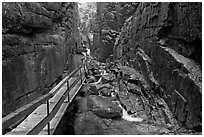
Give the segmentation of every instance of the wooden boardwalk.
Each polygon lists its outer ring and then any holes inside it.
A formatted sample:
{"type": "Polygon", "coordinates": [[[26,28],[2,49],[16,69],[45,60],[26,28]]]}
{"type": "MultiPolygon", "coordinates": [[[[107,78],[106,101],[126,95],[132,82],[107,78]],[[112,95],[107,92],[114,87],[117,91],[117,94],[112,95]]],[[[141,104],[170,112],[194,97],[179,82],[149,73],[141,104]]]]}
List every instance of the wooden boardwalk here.
{"type": "MultiPolygon", "coordinates": [[[[47,116],[47,102],[45,102],[35,109],[24,121],[11,131],[6,133],[6,135],[25,135],[29,133],[37,124],[47,116]]],[[[86,76],[82,75],[82,79],[77,82],[74,86],[69,92],[69,102],[68,100],[68,96],[66,96],[66,98],[61,105],[58,111],[50,122],[50,134],[53,134],[59,123],[66,110],[74,99],[81,87],[85,79],[85,77],[86,76]]],[[[67,83],[71,86],[78,77],[79,73],[78,72],[68,80],[59,90],[53,97],[49,99],[49,112],[51,112],[57,104],[62,96],[64,95],[67,90],[67,83]]],[[[42,129],[39,133],[39,135],[47,135],[48,133],[48,125],[46,125],[43,130],[42,129]]],[[[82,74],[84,71],[84,69],[82,69],[82,74]]]]}

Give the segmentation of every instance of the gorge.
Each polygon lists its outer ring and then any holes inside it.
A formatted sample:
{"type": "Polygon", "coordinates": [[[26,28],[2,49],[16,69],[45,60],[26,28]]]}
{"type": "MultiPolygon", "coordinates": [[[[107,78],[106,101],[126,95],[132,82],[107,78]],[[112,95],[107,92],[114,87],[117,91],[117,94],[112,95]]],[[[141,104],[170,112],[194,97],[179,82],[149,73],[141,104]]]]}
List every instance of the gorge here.
{"type": "Polygon", "coordinates": [[[56,130],[55,134],[161,134],[202,134],[202,2],[88,2],[84,3],[70,2],[2,2],[2,117],[11,113],[35,99],[47,93],[68,74],[81,64],[81,59],[86,57],[86,81],[83,85],[81,90],[71,107],[67,111],[63,118],[61,126],[56,130]]]}

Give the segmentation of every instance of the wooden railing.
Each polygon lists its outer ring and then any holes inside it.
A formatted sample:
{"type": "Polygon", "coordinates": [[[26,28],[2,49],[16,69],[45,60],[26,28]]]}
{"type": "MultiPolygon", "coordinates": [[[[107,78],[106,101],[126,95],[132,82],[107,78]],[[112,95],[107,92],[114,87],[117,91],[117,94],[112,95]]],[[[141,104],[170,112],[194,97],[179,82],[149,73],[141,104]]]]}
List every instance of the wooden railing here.
{"type": "Polygon", "coordinates": [[[69,93],[74,86],[81,80],[81,85],[83,81],[83,75],[82,68],[85,72],[85,63],[83,63],[72,72],[67,76],[60,82],[48,93],[40,97],[28,104],[20,108],[14,112],[2,118],[2,133],[5,134],[7,129],[13,125],[15,123],[21,119],[25,117],[31,113],[38,107],[44,103],[47,102],[47,116],[36,125],[32,130],[27,133],[30,135],[35,135],[42,131],[45,126],[47,125],[48,127],[48,136],[50,133],[50,122],[56,114],[60,108],[60,107],[66,98],[67,96],[68,98],[69,104],[70,102],[69,93]],[[66,82],[67,84],[67,89],[61,97],[57,103],[54,107],[50,113],[49,110],[49,99],[51,99],[61,88],[66,82]],[[77,73],[78,71],[80,74],[78,78],[70,85],[69,84],[69,80],[73,75],[77,73]]]}

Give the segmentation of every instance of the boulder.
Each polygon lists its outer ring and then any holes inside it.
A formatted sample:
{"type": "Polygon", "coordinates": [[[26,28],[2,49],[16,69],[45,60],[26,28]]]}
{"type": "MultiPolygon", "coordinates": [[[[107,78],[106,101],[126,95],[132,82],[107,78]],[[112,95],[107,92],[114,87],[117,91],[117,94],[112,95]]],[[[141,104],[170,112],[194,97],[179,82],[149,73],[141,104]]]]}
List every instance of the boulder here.
{"type": "Polygon", "coordinates": [[[92,75],[90,76],[88,76],[90,77],[86,79],[87,83],[91,83],[96,82],[96,78],[92,75]]]}
{"type": "Polygon", "coordinates": [[[94,76],[98,81],[100,79],[102,75],[100,74],[94,74],[94,76]]]}
{"type": "Polygon", "coordinates": [[[98,90],[103,89],[101,88],[106,88],[110,89],[114,86],[112,86],[108,83],[104,84],[97,84],[96,86],[98,90]]]}
{"type": "Polygon", "coordinates": [[[93,74],[94,72],[94,75],[100,74],[100,73],[99,69],[95,70],[94,70],[93,74]]]}
{"type": "Polygon", "coordinates": [[[141,95],[141,91],[142,92],[140,87],[134,84],[128,83],[127,86],[129,92],[134,93],[138,95],[141,95]]]}
{"type": "Polygon", "coordinates": [[[84,84],[81,89],[79,93],[80,96],[83,97],[90,95],[99,95],[99,91],[95,85],[89,84],[84,84]]]}
{"type": "Polygon", "coordinates": [[[74,101],[74,105],[76,108],[78,112],[79,113],[83,113],[88,111],[87,100],[87,98],[85,97],[76,97],[76,99],[74,101]]]}
{"type": "Polygon", "coordinates": [[[136,72],[134,69],[127,66],[119,66],[121,67],[117,67],[119,68],[119,72],[121,72],[124,78],[125,77],[129,77],[131,75],[135,74],[136,72]]]}
{"type": "Polygon", "coordinates": [[[93,75],[93,73],[92,69],[89,69],[88,72],[89,75],[93,75]]]}
{"type": "Polygon", "coordinates": [[[145,82],[142,82],[146,80],[144,80],[144,76],[140,73],[138,71],[134,71],[134,73],[130,74],[127,80],[128,82],[136,85],[140,85],[145,82]]]}
{"type": "Polygon", "coordinates": [[[99,90],[99,91],[102,96],[111,96],[111,94],[112,90],[108,88],[105,87],[99,90]]]}
{"type": "Polygon", "coordinates": [[[115,77],[116,76],[112,73],[108,73],[110,74],[104,75],[102,77],[102,82],[105,83],[111,82],[114,81],[115,77]]]}
{"type": "Polygon", "coordinates": [[[116,105],[109,100],[99,96],[91,95],[90,95],[87,100],[88,108],[96,115],[102,118],[108,118],[106,119],[112,118],[110,119],[118,118],[122,116],[122,109],[117,105],[116,105]]]}
{"type": "Polygon", "coordinates": [[[91,84],[83,84],[79,92],[79,96],[84,97],[86,96],[89,91],[90,85],[91,84]]]}
{"type": "Polygon", "coordinates": [[[88,94],[93,95],[99,95],[99,92],[97,88],[96,87],[96,86],[91,85],[88,90],[89,91],[88,94]]]}
{"type": "Polygon", "coordinates": [[[104,131],[103,126],[104,123],[103,122],[100,118],[91,112],[90,111],[88,112],[84,112],[86,113],[79,114],[75,121],[74,128],[75,134],[78,135],[103,135],[104,131]]]}

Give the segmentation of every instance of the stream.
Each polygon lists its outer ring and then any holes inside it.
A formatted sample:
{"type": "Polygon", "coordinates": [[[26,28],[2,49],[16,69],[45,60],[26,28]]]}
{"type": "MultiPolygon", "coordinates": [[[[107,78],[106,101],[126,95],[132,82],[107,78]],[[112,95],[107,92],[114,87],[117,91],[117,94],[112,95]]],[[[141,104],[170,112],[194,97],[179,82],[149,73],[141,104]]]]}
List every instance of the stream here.
{"type": "Polygon", "coordinates": [[[122,115],[123,113],[122,117],[123,119],[129,121],[134,122],[132,121],[137,122],[141,122],[144,120],[142,118],[138,117],[133,117],[127,113],[127,112],[119,103],[119,106],[122,110],[122,115]]]}

